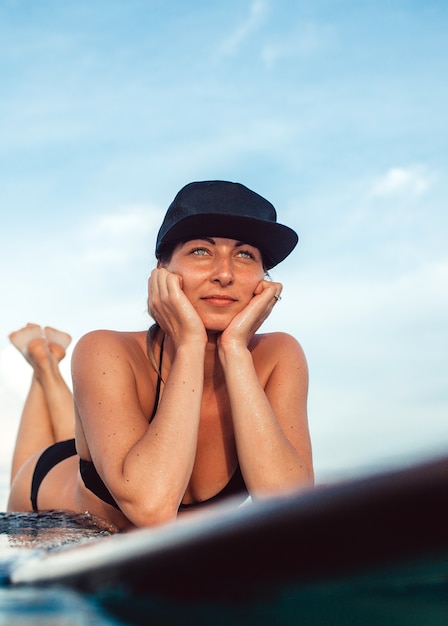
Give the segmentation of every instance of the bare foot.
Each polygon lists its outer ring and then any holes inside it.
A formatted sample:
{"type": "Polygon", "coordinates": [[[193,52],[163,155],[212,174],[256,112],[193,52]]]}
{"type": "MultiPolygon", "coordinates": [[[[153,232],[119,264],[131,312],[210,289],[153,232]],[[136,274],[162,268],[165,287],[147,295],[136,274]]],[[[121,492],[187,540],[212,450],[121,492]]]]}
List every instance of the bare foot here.
{"type": "Polygon", "coordinates": [[[59,375],[58,364],[61,359],[65,356],[65,349],[57,343],[53,343],[49,344],[44,336],[34,338],[29,341],[23,354],[28,362],[33,368],[35,377],[40,383],[45,384],[45,380],[50,380],[55,376],[59,375]]]}
{"type": "Polygon", "coordinates": [[[25,327],[13,332],[8,336],[13,345],[26,357],[28,352],[28,345],[32,340],[44,337],[43,336],[43,332],[41,327],[36,324],[28,323],[25,327]]]}
{"type": "Polygon", "coordinates": [[[47,326],[43,329],[48,342],[57,343],[65,349],[66,349],[71,342],[72,338],[69,334],[47,326]]]}
{"type": "Polygon", "coordinates": [[[47,371],[51,367],[54,362],[53,356],[50,352],[46,339],[43,337],[33,339],[29,342],[26,351],[26,357],[28,361],[32,366],[39,380],[41,373],[47,371]]]}
{"type": "Polygon", "coordinates": [[[62,360],[66,353],[66,349],[72,340],[69,334],[47,326],[43,329],[37,324],[28,323],[25,327],[10,334],[9,337],[11,341],[18,349],[32,366],[36,371],[36,366],[39,368],[45,365],[49,359],[50,354],[58,361],[62,360]]]}
{"type": "Polygon", "coordinates": [[[9,337],[11,341],[23,355],[27,361],[32,367],[37,378],[39,381],[44,371],[51,369],[53,359],[48,347],[46,339],[40,326],[36,324],[28,323],[25,327],[10,334],[9,337]]]}

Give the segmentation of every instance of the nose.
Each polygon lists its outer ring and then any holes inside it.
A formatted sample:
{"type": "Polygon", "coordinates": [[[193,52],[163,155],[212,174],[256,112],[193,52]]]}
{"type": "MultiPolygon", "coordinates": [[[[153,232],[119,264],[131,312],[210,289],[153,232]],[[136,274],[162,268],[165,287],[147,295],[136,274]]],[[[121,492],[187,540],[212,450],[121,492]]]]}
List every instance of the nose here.
{"type": "Polygon", "coordinates": [[[234,278],[232,264],[231,260],[225,256],[216,258],[212,274],[212,281],[219,284],[222,286],[232,285],[234,278]]]}

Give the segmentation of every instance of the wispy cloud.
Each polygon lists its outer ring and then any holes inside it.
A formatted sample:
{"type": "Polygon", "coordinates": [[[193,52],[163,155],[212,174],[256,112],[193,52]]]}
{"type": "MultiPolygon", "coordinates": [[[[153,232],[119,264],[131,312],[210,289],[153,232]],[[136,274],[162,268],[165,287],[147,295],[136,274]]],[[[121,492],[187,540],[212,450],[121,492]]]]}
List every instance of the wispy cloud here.
{"type": "Polygon", "coordinates": [[[425,167],[418,165],[407,167],[394,167],[390,169],[380,178],[376,182],[373,187],[372,192],[372,196],[403,196],[403,195],[416,197],[424,194],[431,188],[435,181],[436,177],[434,173],[429,172],[425,167]]]}
{"type": "Polygon", "coordinates": [[[267,43],[263,47],[261,54],[262,60],[267,69],[273,69],[279,62],[291,59],[308,59],[322,50],[326,50],[333,37],[333,31],[328,27],[310,22],[302,22],[297,25],[289,32],[278,34],[267,43]]]}
{"type": "Polygon", "coordinates": [[[103,266],[109,269],[118,264],[130,263],[144,254],[149,258],[153,252],[153,245],[155,240],[156,230],[161,221],[162,210],[152,206],[135,205],[124,207],[114,213],[102,214],[95,216],[86,225],[81,236],[84,243],[84,249],[79,258],[80,266],[103,266]]]}
{"type": "Polygon", "coordinates": [[[253,0],[251,4],[248,17],[242,22],[238,26],[223,43],[221,47],[221,53],[226,56],[232,56],[238,53],[241,47],[248,38],[255,32],[256,32],[263,23],[268,11],[268,2],[265,0],[253,0]]]}

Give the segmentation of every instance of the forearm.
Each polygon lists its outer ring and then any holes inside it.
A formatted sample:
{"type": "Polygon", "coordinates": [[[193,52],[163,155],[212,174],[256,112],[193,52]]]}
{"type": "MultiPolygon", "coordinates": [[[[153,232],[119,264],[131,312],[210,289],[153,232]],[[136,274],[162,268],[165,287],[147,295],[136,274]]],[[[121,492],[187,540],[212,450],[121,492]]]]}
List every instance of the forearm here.
{"type": "Polygon", "coordinates": [[[204,353],[200,346],[182,347],[177,350],[156,415],[144,434],[129,451],[124,460],[122,470],[122,484],[134,486],[129,498],[125,498],[121,504],[124,512],[135,524],[143,516],[148,524],[148,517],[154,515],[162,519],[171,517],[176,512],[189,481],[193,468],[196,452],[202,398],[204,353]]]}
{"type": "Polygon", "coordinates": [[[225,373],[233,420],[238,457],[247,487],[252,494],[257,495],[276,493],[307,482],[311,479],[308,463],[289,440],[281,428],[255,370],[250,351],[244,348],[232,350],[220,355],[225,373]]]}

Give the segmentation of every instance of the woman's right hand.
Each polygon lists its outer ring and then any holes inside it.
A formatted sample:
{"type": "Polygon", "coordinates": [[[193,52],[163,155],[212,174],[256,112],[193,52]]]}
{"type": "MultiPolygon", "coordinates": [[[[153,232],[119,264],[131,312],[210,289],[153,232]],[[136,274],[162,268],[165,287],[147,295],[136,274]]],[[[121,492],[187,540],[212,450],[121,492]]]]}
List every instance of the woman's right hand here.
{"type": "Polygon", "coordinates": [[[207,335],[203,322],[182,289],[182,277],[161,267],[152,270],[148,283],[148,306],[149,312],[165,333],[169,334],[176,348],[185,343],[200,341],[206,343],[207,335]]]}

